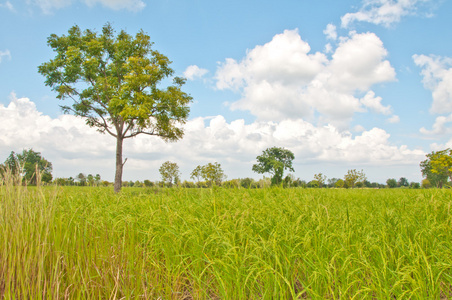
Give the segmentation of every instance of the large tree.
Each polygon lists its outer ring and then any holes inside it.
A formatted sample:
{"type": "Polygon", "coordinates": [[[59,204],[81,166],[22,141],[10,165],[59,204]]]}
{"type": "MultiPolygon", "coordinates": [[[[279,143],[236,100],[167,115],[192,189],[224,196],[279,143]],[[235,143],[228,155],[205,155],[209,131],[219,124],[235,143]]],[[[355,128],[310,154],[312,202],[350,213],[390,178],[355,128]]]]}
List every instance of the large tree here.
{"type": "Polygon", "coordinates": [[[116,168],[114,189],[117,193],[121,189],[123,166],[123,140],[142,134],[161,137],[166,141],[175,141],[182,138],[184,132],[181,126],[186,122],[189,112],[189,104],[192,98],[180,89],[186,80],[179,77],[173,77],[173,84],[162,88],[162,82],[173,76],[174,70],[170,68],[170,62],[168,58],[152,48],[152,44],[148,35],[141,31],[133,37],[122,30],[117,35],[110,24],[105,24],[100,34],[90,30],[82,31],[77,25],[70,28],[67,35],[58,36],[53,33],[48,39],[48,44],[56,53],[55,58],[39,66],[39,72],[46,77],[45,84],[57,92],[59,100],[72,99],[74,104],[61,106],[64,112],[85,118],[88,125],[96,128],[102,133],[108,133],[116,139],[116,168]]]}
{"type": "Polygon", "coordinates": [[[434,151],[431,153],[426,155],[427,159],[421,162],[420,165],[423,176],[427,178],[430,182],[432,184],[438,187],[442,187],[446,182],[447,184],[448,179],[452,180],[452,149],[447,149],[439,151],[434,151]]]}
{"type": "Polygon", "coordinates": [[[253,165],[252,169],[253,171],[261,174],[264,173],[270,173],[273,175],[271,179],[272,185],[276,185],[281,183],[282,181],[284,170],[289,170],[295,172],[292,166],[292,162],[294,159],[294,154],[289,150],[283,148],[277,147],[272,147],[265,150],[262,155],[257,156],[258,163],[253,165]]]}

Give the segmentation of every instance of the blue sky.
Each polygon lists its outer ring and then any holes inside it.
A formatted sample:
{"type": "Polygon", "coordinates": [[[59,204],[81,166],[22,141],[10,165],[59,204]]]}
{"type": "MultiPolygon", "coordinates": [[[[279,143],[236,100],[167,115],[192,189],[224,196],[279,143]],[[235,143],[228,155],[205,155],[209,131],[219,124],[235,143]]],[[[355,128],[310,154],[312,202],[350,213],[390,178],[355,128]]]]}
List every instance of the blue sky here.
{"type": "Polygon", "coordinates": [[[114,172],[114,141],[112,137],[101,135],[90,129],[81,120],[69,115],[63,116],[54,93],[44,85],[44,78],[37,73],[37,66],[52,58],[53,54],[45,42],[50,34],[63,35],[72,25],[98,30],[108,21],[118,30],[124,29],[132,35],[142,29],[150,35],[156,49],[169,57],[177,74],[189,79],[183,89],[194,97],[184,140],[168,145],[155,138],[141,137],[124,143],[125,155],[128,159],[123,180],[159,180],[158,167],[166,160],[177,162],[181,168],[183,179],[189,179],[189,174],[197,165],[217,161],[222,165],[228,178],[259,177],[250,170],[255,158],[267,147],[282,146],[295,152],[295,176],[308,181],[319,171],[329,177],[342,177],[348,169],[363,169],[370,181],[384,182],[389,178],[407,177],[411,181],[421,181],[419,162],[424,159],[426,153],[452,146],[452,41],[450,37],[452,2],[443,0],[373,0],[339,1],[334,0],[231,1],[219,3],[214,1],[78,0],[0,0],[0,121],[5,133],[0,138],[0,162],[12,152],[32,147],[54,164],[54,177],[69,177],[81,173],[100,173],[103,178],[112,180],[114,172]]]}

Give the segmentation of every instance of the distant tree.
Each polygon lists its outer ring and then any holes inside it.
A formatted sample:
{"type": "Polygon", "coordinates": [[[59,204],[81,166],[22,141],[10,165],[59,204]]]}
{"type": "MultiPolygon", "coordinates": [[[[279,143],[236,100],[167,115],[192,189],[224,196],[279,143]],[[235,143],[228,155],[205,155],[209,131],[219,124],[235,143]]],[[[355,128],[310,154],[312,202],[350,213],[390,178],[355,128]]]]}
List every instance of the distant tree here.
{"type": "Polygon", "coordinates": [[[309,182],[308,181],[307,187],[312,188],[319,188],[319,182],[317,180],[313,180],[309,182]]]}
{"type": "Polygon", "coordinates": [[[101,176],[98,174],[96,174],[94,178],[95,185],[98,186],[100,184],[101,180],[101,176]]]}
{"type": "Polygon", "coordinates": [[[396,179],[392,178],[388,179],[387,179],[386,183],[389,188],[393,188],[397,187],[397,183],[396,179]]]}
{"type": "Polygon", "coordinates": [[[244,188],[251,188],[252,183],[253,185],[254,180],[251,178],[242,178],[244,179],[240,179],[240,186],[244,188]]]}
{"type": "Polygon", "coordinates": [[[202,179],[202,166],[198,165],[192,172],[190,176],[190,179],[191,177],[194,181],[196,179],[198,183],[200,180],[201,177],[202,179]]]}
{"type": "Polygon", "coordinates": [[[319,173],[314,175],[314,179],[318,182],[319,187],[322,188],[324,185],[326,180],[326,176],[321,173],[319,173]]]}
{"type": "Polygon", "coordinates": [[[354,188],[357,182],[363,182],[367,179],[363,171],[364,170],[358,171],[355,169],[352,170],[348,170],[347,174],[344,176],[344,180],[346,187],[354,188]]]}
{"type": "Polygon", "coordinates": [[[336,181],[334,185],[335,188],[343,188],[345,183],[344,180],[340,179],[336,181]]]}
{"type": "Polygon", "coordinates": [[[75,179],[73,177],[69,177],[67,181],[69,182],[67,183],[71,186],[75,184],[74,183],[75,179]]]}
{"type": "Polygon", "coordinates": [[[63,100],[70,98],[75,103],[71,106],[62,106],[65,113],[71,113],[86,119],[87,125],[97,128],[100,132],[112,135],[116,140],[116,168],[114,190],[119,193],[122,185],[123,162],[123,140],[142,134],[160,137],[166,141],[175,141],[183,137],[181,125],[185,123],[189,113],[189,104],[192,98],[180,89],[186,80],[178,77],[173,77],[173,84],[165,88],[161,88],[174,73],[170,66],[170,59],[151,48],[150,37],[142,31],[132,36],[123,31],[116,35],[110,23],[103,26],[101,35],[91,30],[82,31],[77,25],[70,28],[67,35],[58,36],[53,33],[48,39],[48,44],[56,54],[55,58],[39,66],[38,70],[46,79],[44,83],[58,93],[57,98],[63,100]]]}
{"type": "Polygon", "coordinates": [[[80,186],[85,186],[87,181],[87,178],[85,174],[81,173],[79,173],[76,177],[77,181],[78,181],[80,186]]]}
{"type": "Polygon", "coordinates": [[[55,178],[54,181],[55,184],[59,186],[69,185],[68,184],[67,179],[63,178],[55,178]]]}
{"type": "Polygon", "coordinates": [[[405,177],[402,177],[398,180],[397,185],[399,187],[407,187],[409,186],[409,182],[408,181],[405,177]]]}
{"type": "Polygon", "coordinates": [[[180,175],[179,166],[175,163],[168,161],[167,161],[163,163],[159,169],[159,171],[161,175],[162,181],[166,183],[168,186],[172,186],[173,184],[177,184],[180,175]]]}
{"type": "Polygon", "coordinates": [[[14,173],[18,173],[23,176],[23,180],[32,185],[37,184],[37,178],[36,173],[38,172],[42,182],[50,183],[52,180],[52,164],[40,155],[42,154],[31,149],[25,150],[20,154],[16,154],[13,150],[6,160],[4,164],[6,166],[14,173]]]}
{"type": "Polygon", "coordinates": [[[134,187],[143,187],[143,183],[138,180],[134,182],[134,187]]]}
{"type": "Polygon", "coordinates": [[[279,185],[282,181],[284,170],[289,170],[295,172],[292,166],[292,162],[294,159],[294,154],[289,150],[283,148],[277,147],[271,147],[273,148],[268,148],[260,155],[256,157],[258,163],[253,165],[252,170],[257,173],[263,174],[264,173],[268,173],[272,174],[271,181],[272,185],[279,185]]]}
{"type": "Polygon", "coordinates": [[[342,179],[336,178],[330,178],[328,179],[327,180],[328,184],[326,185],[329,187],[335,187],[336,182],[337,182],[342,179]]]}
{"type": "Polygon", "coordinates": [[[88,174],[87,179],[88,185],[90,186],[94,186],[94,181],[95,183],[94,176],[92,174],[88,174]]]}
{"type": "Polygon", "coordinates": [[[414,189],[418,189],[420,188],[420,184],[417,182],[411,182],[410,184],[410,188],[414,189]]]}
{"type": "Polygon", "coordinates": [[[144,179],[144,183],[143,181],[145,187],[150,187],[154,186],[154,183],[147,179],[145,181],[144,179]]]}
{"type": "Polygon", "coordinates": [[[203,166],[201,170],[201,175],[205,181],[209,182],[210,184],[214,183],[218,185],[222,184],[221,183],[226,177],[223,170],[222,171],[221,165],[217,162],[213,163],[209,163],[203,166]]]}

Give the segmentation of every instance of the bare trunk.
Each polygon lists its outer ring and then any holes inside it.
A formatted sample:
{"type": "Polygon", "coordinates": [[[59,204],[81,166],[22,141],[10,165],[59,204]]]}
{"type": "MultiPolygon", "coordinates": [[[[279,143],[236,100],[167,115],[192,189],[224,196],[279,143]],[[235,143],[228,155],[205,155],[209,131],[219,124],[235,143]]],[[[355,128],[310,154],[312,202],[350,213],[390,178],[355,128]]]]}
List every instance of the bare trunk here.
{"type": "Polygon", "coordinates": [[[116,193],[120,192],[122,185],[122,176],[123,168],[122,153],[123,141],[123,137],[118,134],[117,138],[116,153],[116,169],[115,176],[114,189],[115,193],[116,193]]]}

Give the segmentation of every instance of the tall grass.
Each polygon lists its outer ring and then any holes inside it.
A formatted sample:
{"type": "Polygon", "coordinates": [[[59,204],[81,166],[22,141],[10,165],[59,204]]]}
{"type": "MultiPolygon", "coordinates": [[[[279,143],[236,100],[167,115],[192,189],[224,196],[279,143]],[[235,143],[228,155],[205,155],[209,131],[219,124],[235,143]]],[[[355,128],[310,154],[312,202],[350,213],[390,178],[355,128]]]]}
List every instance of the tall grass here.
{"type": "Polygon", "coordinates": [[[447,299],[452,298],[452,241],[451,192],[447,190],[366,190],[284,189],[274,188],[258,190],[198,189],[126,189],[117,196],[108,188],[55,187],[31,188],[6,183],[0,187],[0,297],[8,299],[447,299]]]}

